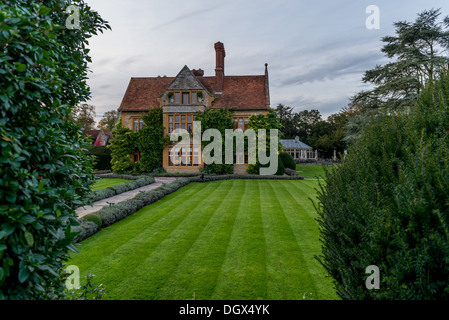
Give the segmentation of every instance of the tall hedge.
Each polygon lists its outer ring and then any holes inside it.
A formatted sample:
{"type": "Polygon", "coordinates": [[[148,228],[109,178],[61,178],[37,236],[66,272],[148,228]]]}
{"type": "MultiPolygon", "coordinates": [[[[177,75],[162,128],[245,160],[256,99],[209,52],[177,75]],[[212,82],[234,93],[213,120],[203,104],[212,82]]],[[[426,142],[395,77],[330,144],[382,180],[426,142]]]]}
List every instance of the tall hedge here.
{"type": "Polygon", "coordinates": [[[64,263],[69,258],[68,250],[74,250],[74,236],[69,228],[77,223],[74,208],[78,206],[94,180],[90,158],[85,155],[83,147],[86,143],[80,128],[72,121],[72,110],[76,104],[89,99],[90,92],[86,81],[89,59],[87,45],[88,38],[109,27],[84,1],[67,1],[59,0],[37,1],[0,1],[0,202],[0,299],[40,299],[59,298],[64,288],[64,263]],[[81,21],[79,29],[66,29],[66,21],[70,15],[64,12],[70,4],[78,5],[81,21]]]}
{"type": "Polygon", "coordinates": [[[364,129],[359,143],[352,147],[342,164],[326,170],[326,183],[320,187],[318,214],[323,248],[319,260],[334,279],[338,295],[344,299],[449,299],[449,71],[440,74],[440,79],[424,88],[415,106],[403,114],[379,115],[364,129]],[[372,264],[379,268],[379,289],[368,289],[366,285],[367,278],[372,274],[366,272],[366,268],[372,264]]]}
{"type": "Polygon", "coordinates": [[[89,146],[87,152],[88,155],[94,155],[95,157],[94,165],[93,166],[95,170],[111,170],[111,161],[112,159],[111,154],[111,150],[106,146],[89,146]]]}

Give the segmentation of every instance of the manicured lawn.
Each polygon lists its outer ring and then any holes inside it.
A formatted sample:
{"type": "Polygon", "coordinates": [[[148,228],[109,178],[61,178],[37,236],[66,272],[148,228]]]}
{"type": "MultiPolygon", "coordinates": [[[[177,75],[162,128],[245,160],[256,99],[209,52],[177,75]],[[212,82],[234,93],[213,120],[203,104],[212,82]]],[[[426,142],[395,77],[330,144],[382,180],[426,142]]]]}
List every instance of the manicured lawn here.
{"type": "Polygon", "coordinates": [[[316,179],[317,177],[324,180],[325,176],[324,170],[322,165],[308,164],[297,164],[296,166],[296,170],[300,176],[304,176],[304,178],[309,178],[316,179]]]}
{"type": "Polygon", "coordinates": [[[107,178],[105,179],[101,179],[95,182],[95,183],[92,188],[94,190],[104,189],[122,183],[126,182],[130,182],[132,180],[122,179],[117,179],[107,178]]]}
{"type": "Polygon", "coordinates": [[[315,198],[318,181],[242,180],[228,180],[205,183],[192,183],[83,241],[79,248],[80,254],[74,254],[68,264],[79,266],[82,279],[89,273],[96,275],[94,284],[102,283],[107,291],[106,299],[218,299],[269,299],[337,299],[330,280],[313,256],[320,254],[319,232],[313,205],[309,197],[315,198]]]}

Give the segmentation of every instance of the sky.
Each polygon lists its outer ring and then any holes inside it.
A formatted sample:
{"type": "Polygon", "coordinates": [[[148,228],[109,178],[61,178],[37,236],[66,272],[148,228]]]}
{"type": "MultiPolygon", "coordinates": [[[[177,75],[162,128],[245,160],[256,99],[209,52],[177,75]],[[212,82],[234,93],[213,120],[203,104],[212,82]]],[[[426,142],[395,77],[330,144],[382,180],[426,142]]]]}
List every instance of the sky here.
{"type": "Polygon", "coordinates": [[[224,43],[226,52],[225,65],[225,75],[262,75],[268,62],[271,108],[283,103],[297,111],[318,109],[324,118],[345,108],[355,93],[370,88],[370,84],[365,84],[361,81],[365,71],[390,61],[382,53],[382,37],[395,34],[393,23],[400,21],[414,21],[420,11],[441,8],[442,16],[449,15],[449,3],[445,0],[410,1],[400,0],[389,1],[381,0],[191,0],[87,0],[86,2],[110,24],[112,29],[91,39],[89,43],[91,62],[88,83],[92,91],[90,103],[96,106],[97,122],[105,112],[119,107],[131,77],[175,76],[186,65],[191,69],[203,69],[206,76],[213,76],[215,72],[215,56],[214,43],[218,41],[224,43]],[[373,20],[375,12],[366,9],[370,6],[376,6],[379,12],[378,20],[373,20]]]}

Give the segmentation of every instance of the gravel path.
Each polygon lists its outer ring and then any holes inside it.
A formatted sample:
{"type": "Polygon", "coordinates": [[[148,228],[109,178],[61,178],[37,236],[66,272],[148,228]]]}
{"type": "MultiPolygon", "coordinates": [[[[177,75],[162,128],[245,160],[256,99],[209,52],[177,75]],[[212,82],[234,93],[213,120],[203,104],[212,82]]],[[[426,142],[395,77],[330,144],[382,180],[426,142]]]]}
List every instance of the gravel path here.
{"type": "Polygon", "coordinates": [[[93,213],[99,210],[104,206],[108,205],[112,203],[118,203],[132,198],[140,192],[144,191],[148,191],[159,187],[163,184],[169,183],[175,180],[177,178],[165,177],[161,177],[159,178],[155,178],[155,182],[151,184],[129,191],[116,195],[112,197],[101,200],[77,209],[76,208],[76,212],[79,218],[83,217],[83,216],[88,214],[93,213]]]}

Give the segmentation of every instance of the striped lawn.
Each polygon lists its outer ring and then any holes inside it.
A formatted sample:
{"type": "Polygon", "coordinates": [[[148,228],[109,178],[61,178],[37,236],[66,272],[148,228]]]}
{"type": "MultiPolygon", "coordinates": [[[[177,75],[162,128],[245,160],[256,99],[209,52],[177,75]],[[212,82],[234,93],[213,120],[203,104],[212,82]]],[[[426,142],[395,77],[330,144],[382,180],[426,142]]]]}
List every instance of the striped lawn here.
{"type": "Polygon", "coordinates": [[[237,299],[296,299],[336,299],[332,285],[324,270],[314,258],[320,251],[319,235],[315,212],[310,197],[315,198],[317,181],[243,180],[228,180],[204,183],[193,183],[92,236],[81,243],[79,251],[68,263],[79,266],[83,278],[87,273],[95,274],[95,284],[103,283],[107,291],[106,299],[237,299]]]}

